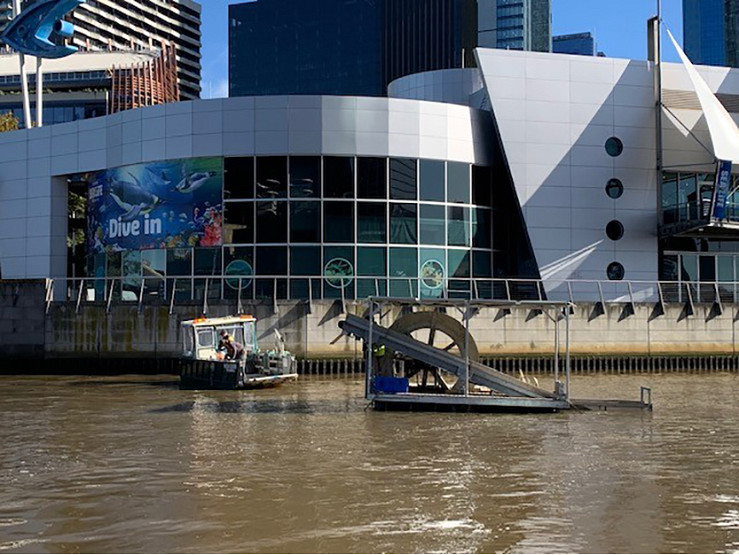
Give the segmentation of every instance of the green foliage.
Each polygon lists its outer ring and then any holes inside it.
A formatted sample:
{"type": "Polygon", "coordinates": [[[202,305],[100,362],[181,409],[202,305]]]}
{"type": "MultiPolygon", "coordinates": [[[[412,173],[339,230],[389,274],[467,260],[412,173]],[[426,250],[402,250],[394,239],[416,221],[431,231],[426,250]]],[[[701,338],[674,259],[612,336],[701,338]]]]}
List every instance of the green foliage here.
{"type": "Polygon", "coordinates": [[[0,114],[0,132],[4,132],[18,130],[19,126],[19,120],[14,116],[12,112],[8,112],[4,114],[0,114]]]}

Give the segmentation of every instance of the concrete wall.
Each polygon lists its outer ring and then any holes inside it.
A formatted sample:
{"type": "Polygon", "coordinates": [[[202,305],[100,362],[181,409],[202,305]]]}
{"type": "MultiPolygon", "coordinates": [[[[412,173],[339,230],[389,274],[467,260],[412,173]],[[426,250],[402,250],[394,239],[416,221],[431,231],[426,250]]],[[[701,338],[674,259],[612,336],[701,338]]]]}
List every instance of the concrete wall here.
{"type": "Polygon", "coordinates": [[[0,359],[17,358],[40,358],[44,356],[45,346],[45,292],[46,288],[45,280],[25,280],[21,281],[0,281],[0,359]]]}

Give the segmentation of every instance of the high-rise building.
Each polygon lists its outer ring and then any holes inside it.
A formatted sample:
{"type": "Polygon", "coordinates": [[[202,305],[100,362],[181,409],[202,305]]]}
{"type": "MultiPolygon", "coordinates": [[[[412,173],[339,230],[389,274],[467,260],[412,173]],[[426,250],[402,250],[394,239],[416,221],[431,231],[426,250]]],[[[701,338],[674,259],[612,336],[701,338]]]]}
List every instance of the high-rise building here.
{"type": "Polygon", "coordinates": [[[278,94],[335,94],[384,95],[382,48],[383,36],[383,0],[268,0],[229,5],[229,72],[230,96],[278,94]]]}
{"type": "MultiPolygon", "coordinates": [[[[199,98],[200,92],[201,5],[192,0],[139,0],[135,2],[125,2],[118,0],[97,0],[80,5],[68,19],[75,25],[74,44],[82,50],[94,51],[115,50],[149,50],[153,47],[174,46],[177,59],[180,94],[183,100],[199,98]]],[[[0,4],[0,29],[12,16],[12,2],[3,0],[0,4]]]]}
{"type": "Polygon", "coordinates": [[[595,37],[590,32],[571,34],[554,36],[552,40],[552,51],[555,53],[591,56],[596,56],[597,54],[595,37]]]}
{"type": "Polygon", "coordinates": [[[551,25],[551,0],[478,0],[478,44],[483,47],[516,50],[551,52],[552,48],[551,25]]]}
{"type": "Polygon", "coordinates": [[[713,66],[737,65],[737,26],[736,17],[739,6],[738,0],[683,0],[683,28],[684,50],[693,63],[713,66]]]}

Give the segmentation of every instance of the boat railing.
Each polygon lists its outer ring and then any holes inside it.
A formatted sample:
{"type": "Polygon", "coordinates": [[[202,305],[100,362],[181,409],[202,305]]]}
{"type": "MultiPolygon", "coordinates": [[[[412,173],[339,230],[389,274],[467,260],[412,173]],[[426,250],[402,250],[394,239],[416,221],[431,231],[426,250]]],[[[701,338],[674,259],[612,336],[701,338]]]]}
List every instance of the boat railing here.
{"type": "Polygon", "coordinates": [[[592,302],[604,309],[607,304],[623,304],[632,308],[638,303],[654,303],[659,305],[681,303],[692,309],[695,303],[714,303],[719,311],[727,304],[739,304],[739,282],[656,281],[642,280],[627,281],[482,278],[455,278],[433,281],[424,278],[352,276],[243,276],[222,275],[218,276],[140,276],[63,278],[47,279],[45,305],[48,311],[53,303],[73,303],[77,312],[85,305],[104,305],[108,312],[113,305],[137,306],[140,310],[147,306],[168,306],[171,314],[178,305],[196,305],[207,315],[212,304],[232,303],[237,306],[237,313],[243,313],[245,305],[257,302],[271,302],[275,311],[279,300],[297,301],[336,300],[345,305],[347,301],[365,299],[369,296],[418,299],[461,300],[545,301],[592,302]]]}

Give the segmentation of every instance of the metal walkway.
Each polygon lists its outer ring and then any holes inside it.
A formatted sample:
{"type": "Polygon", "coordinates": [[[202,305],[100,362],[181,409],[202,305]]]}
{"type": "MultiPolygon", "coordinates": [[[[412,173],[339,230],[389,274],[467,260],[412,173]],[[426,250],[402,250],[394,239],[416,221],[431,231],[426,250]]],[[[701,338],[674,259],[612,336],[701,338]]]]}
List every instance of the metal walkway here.
{"type": "MultiPolygon", "coordinates": [[[[402,334],[390,330],[373,322],[371,329],[371,340],[373,344],[382,344],[390,349],[419,361],[441,369],[451,373],[462,379],[466,377],[468,363],[466,360],[402,334]]],[[[555,394],[525,383],[480,363],[469,361],[469,382],[478,385],[483,386],[502,394],[514,397],[520,397],[536,399],[557,399],[555,394]]],[[[345,333],[363,339],[367,344],[370,340],[370,321],[350,314],[339,325],[345,333]]]]}

